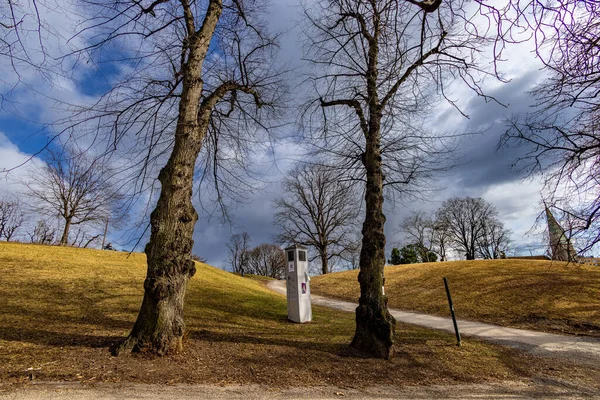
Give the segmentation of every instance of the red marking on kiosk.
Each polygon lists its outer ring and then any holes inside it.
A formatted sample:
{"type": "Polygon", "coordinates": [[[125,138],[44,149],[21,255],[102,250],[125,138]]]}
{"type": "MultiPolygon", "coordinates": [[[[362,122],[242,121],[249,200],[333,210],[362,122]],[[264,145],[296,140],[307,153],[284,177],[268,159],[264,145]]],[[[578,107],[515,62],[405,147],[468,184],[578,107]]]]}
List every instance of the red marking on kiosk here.
{"type": "Polygon", "coordinates": [[[306,294],[307,288],[307,286],[305,282],[304,282],[302,283],[301,284],[302,294],[306,294]]]}

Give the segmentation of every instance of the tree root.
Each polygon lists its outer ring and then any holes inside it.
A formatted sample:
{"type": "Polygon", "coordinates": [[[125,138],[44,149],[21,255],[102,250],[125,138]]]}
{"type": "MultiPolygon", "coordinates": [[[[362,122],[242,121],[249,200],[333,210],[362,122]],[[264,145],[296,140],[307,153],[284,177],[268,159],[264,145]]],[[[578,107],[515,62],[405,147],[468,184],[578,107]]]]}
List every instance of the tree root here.
{"type": "Polygon", "coordinates": [[[124,340],[120,343],[114,346],[111,350],[111,354],[114,356],[118,356],[124,353],[128,353],[133,352],[136,346],[137,346],[138,340],[130,335],[124,340]]]}

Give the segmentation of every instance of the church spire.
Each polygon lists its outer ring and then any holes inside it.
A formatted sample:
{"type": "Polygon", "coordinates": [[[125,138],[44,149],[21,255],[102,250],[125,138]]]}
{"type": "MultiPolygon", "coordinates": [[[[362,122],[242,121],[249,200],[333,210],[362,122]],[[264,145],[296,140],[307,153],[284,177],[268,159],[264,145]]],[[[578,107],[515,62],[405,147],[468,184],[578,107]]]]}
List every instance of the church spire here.
{"type": "Polygon", "coordinates": [[[572,245],[563,228],[558,223],[551,212],[548,206],[545,203],[545,210],[548,226],[549,238],[552,260],[561,261],[576,261],[576,254],[572,245]]]}

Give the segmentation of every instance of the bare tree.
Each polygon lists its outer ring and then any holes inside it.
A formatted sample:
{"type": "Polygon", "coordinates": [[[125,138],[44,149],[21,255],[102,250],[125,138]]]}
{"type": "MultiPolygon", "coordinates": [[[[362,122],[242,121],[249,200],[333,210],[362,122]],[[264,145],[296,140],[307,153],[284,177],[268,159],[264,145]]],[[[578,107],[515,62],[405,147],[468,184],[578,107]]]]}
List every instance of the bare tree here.
{"type": "Polygon", "coordinates": [[[354,270],[360,268],[360,257],[362,246],[362,241],[355,237],[349,245],[346,245],[345,251],[342,253],[341,258],[348,263],[349,267],[348,269],[354,270]]]}
{"type": "Polygon", "coordinates": [[[320,136],[316,146],[334,158],[333,165],[348,173],[348,179],[363,182],[365,190],[365,214],[359,278],[361,293],[356,314],[356,331],[351,346],[378,357],[389,358],[393,352],[395,322],[387,309],[387,300],[382,291],[384,282],[385,244],[383,203],[385,187],[389,197],[421,194],[425,187],[423,183],[437,171],[448,167],[453,147],[445,136],[426,130],[424,122],[436,101],[430,95],[441,94],[454,104],[446,95],[445,89],[455,77],[463,80],[481,95],[478,79],[470,72],[477,71],[475,60],[484,40],[468,17],[465,2],[419,1],[371,1],[329,0],[306,11],[308,22],[309,57],[315,68],[313,80],[316,101],[309,104],[305,113],[307,123],[320,136]]]}
{"type": "MultiPolygon", "coordinates": [[[[247,167],[244,155],[252,152],[256,143],[270,143],[265,124],[282,92],[278,91],[281,78],[272,68],[276,44],[261,23],[262,2],[249,0],[160,0],[152,2],[126,1],[85,1],[94,18],[85,22],[81,35],[90,38],[89,46],[76,52],[83,58],[90,54],[100,54],[107,62],[106,47],[117,43],[128,45],[126,51],[132,72],[92,107],[83,108],[68,128],[69,133],[88,136],[113,148],[129,151],[132,190],[141,192],[156,165],[164,165],[158,174],[160,189],[156,207],[150,216],[150,239],[145,248],[148,266],[141,309],[130,334],[114,353],[144,350],[160,355],[181,350],[185,329],[183,307],[187,281],[197,272],[192,258],[193,232],[198,216],[192,202],[194,178],[199,179],[202,196],[212,187],[212,204],[223,205],[226,197],[235,193],[232,188],[246,190],[250,185],[238,171],[247,167]]],[[[122,61],[124,55],[118,54],[112,62],[122,61]]]]}
{"type": "Polygon", "coordinates": [[[518,165],[531,175],[542,173],[545,179],[545,202],[569,215],[569,235],[576,239],[581,253],[590,250],[596,243],[600,243],[600,99],[600,54],[598,42],[600,35],[600,8],[596,2],[573,1],[531,1],[528,12],[530,19],[521,19],[535,29],[539,59],[544,63],[548,77],[531,92],[536,104],[533,110],[525,114],[514,116],[509,122],[509,129],[502,139],[500,145],[516,146],[527,149],[526,155],[518,160],[518,165]]]}
{"type": "Polygon", "coordinates": [[[346,248],[352,245],[351,240],[359,209],[355,200],[355,195],[350,184],[340,180],[340,176],[334,171],[321,165],[300,164],[293,169],[283,181],[282,187],[285,194],[275,201],[276,213],[274,219],[280,230],[278,237],[279,243],[293,243],[314,248],[320,260],[322,275],[330,272],[329,263],[330,259],[341,257],[346,248]]]}
{"type": "Polygon", "coordinates": [[[0,240],[4,239],[8,242],[13,238],[17,231],[22,225],[24,221],[24,216],[19,201],[15,199],[7,197],[2,198],[4,199],[0,199],[0,240]]]}
{"type": "Polygon", "coordinates": [[[30,197],[36,202],[34,206],[38,211],[51,217],[57,216],[63,219],[64,225],[59,243],[64,246],[70,243],[69,234],[72,226],[96,224],[104,222],[109,215],[113,215],[116,221],[122,195],[115,188],[112,179],[113,172],[104,158],[90,158],[83,152],[79,152],[73,148],[67,148],[58,150],[46,149],[44,158],[45,165],[31,173],[26,184],[30,197]]]}
{"type": "Polygon", "coordinates": [[[193,254],[192,257],[193,260],[197,262],[204,263],[206,264],[207,263],[207,259],[199,255],[195,254],[193,254]]]}
{"type": "Polygon", "coordinates": [[[229,265],[231,266],[232,272],[237,273],[249,272],[248,260],[250,251],[250,245],[251,239],[247,231],[240,234],[233,234],[228,241],[227,246],[229,253],[229,265]]]}
{"type": "Polygon", "coordinates": [[[88,233],[83,227],[78,227],[73,238],[70,243],[73,246],[86,248],[95,242],[98,242],[102,234],[97,234],[93,235],[88,233]]]}
{"type": "Polygon", "coordinates": [[[416,212],[404,219],[399,229],[404,233],[405,240],[406,242],[415,244],[420,254],[422,262],[430,262],[431,253],[439,254],[434,250],[435,248],[436,240],[439,236],[436,230],[437,226],[432,218],[426,216],[424,212],[416,212]]]}
{"type": "Polygon", "coordinates": [[[501,223],[496,219],[497,213],[495,207],[481,198],[475,198],[467,197],[465,198],[452,198],[445,201],[438,211],[438,218],[448,228],[448,232],[452,243],[456,250],[462,253],[467,260],[474,260],[478,252],[482,252],[485,247],[492,247],[491,251],[499,250],[499,246],[491,243],[493,234],[495,240],[499,240],[497,236],[503,237],[502,242],[506,239],[502,234],[504,229],[501,223]]]}
{"type": "Polygon", "coordinates": [[[270,277],[280,279],[284,279],[286,273],[285,266],[285,252],[278,246],[271,244],[261,244],[250,251],[248,255],[248,273],[257,275],[270,277]]]}
{"type": "Polygon", "coordinates": [[[486,259],[499,258],[508,251],[511,232],[505,228],[501,221],[494,217],[483,217],[480,222],[482,226],[478,227],[476,219],[472,221],[472,229],[467,229],[467,224],[463,224],[470,209],[474,211],[476,207],[467,199],[458,199],[458,203],[451,206],[446,202],[436,213],[435,218],[428,217],[423,211],[414,212],[401,223],[400,230],[404,235],[405,242],[414,243],[419,255],[421,262],[435,261],[431,258],[437,259],[436,254],[442,262],[447,260],[446,252],[449,247],[458,246],[462,252],[467,253],[464,243],[469,242],[469,254],[473,254],[470,246],[474,246],[475,252],[473,257],[478,256],[486,259]],[[459,226],[464,227],[461,231],[461,240],[457,240],[456,230],[459,226]],[[462,239],[470,236],[471,231],[474,236],[476,244],[472,245],[472,240],[462,239]],[[455,210],[465,214],[455,215],[455,210]],[[452,209],[452,217],[449,217],[449,209],[452,209]]]}
{"type": "Polygon", "coordinates": [[[30,239],[31,243],[48,245],[53,243],[55,238],[55,231],[49,226],[47,222],[43,220],[39,220],[33,230],[28,234],[30,239]]]}
{"type": "Polygon", "coordinates": [[[503,223],[496,218],[490,218],[484,221],[481,235],[477,241],[477,252],[479,256],[485,259],[493,259],[504,258],[507,251],[509,251],[511,231],[505,228],[503,223]]]}
{"type": "MultiPolygon", "coordinates": [[[[279,71],[273,70],[276,42],[260,21],[264,2],[251,0],[206,0],[108,1],[82,0],[84,15],[90,17],[78,24],[80,31],[65,46],[83,45],[61,59],[66,71],[74,71],[82,63],[101,63],[123,66],[123,79],[117,83],[94,104],[60,104],[73,112],[68,118],[56,122],[57,135],[68,136],[76,141],[82,139],[107,152],[120,152],[125,160],[122,173],[129,173],[121,183],[138,197],[155,185],[155,167],[162,166],[157,178],[161,188],[156,207],[150,216],[150,239],[145,248],[148,264],[143,303],[130,335],[114,352],[145,350],[157,354],[180,351],[185,330],[183,304],[187,281],[196,273],[191,252],[193,243],[192,236],[198,215],[192,204],[193,183],[198,181],[202,198],[212,195],[209,202],[225,210],[225,201],[253,188],[248,178],[247,157],[260,142],[270,146],[272,137],[266,131],[268,117],[272,116],[276,100],[282,95],[279,71]]],[[[35,0],[38,5],[45,0],[35,0]]]]}
{"type": "Polygon", "coordinates": [[[437,254],[442,262],[447,260],[447,251],[449,247],[450,237],[449,225],[441,218],[436,214],[433,224],[433,247],[432,251],[437,254]]]}
{"type": "MultiPolygon", "coordinates": [[[[0,78],[0,83],[9,83],[13,89],[20,79],[24,69],[31,67],[39,71],[46,57],[46,51],[43,38],[49,34],[48,26],[43,23],[38,4],[35,0],[25,0],[23,1],[6,1],[0,2],[0,58],[9,63],[11,70],[5,71],[0,78]],[[16,75],[17,79],[10,79],[12,74],[16,75]]],[[[4,100],[7,93],[0,93],[0,109],[4,100]]]]}

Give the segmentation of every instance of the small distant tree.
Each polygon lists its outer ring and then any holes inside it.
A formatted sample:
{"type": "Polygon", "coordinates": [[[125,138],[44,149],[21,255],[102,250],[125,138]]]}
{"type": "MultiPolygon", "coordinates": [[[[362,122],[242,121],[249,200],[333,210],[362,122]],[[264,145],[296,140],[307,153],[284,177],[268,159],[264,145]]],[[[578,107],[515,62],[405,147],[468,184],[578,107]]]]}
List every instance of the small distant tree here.
{"type": "Polygon", "coordinates": [[[400,249],[396,248],[392,249],[391,257],[388,263],[392,265],[407,264],[427,262],[433,262],[437,261],[437,256],[434,252],[430,251],[426,248],[421,246],[417,243],[418,244],[412,244],[406,245],[400,249]]]}
{"type": "MultiPolygon", "coordinates": [[[[64,223],[59,245],[69,245],[69,234],[72,226],[99,223],[106,221],[107,216],[118,213],[120,201],[122,197],[111,181],[114,173],[104,158],[92,158],[73,148],[65,148],[56,150],[47,149],[44,157],[45,165],[31,174],[26,184],[31,198],[35,201],[37,210],[42,213],[51,217],[60,217],[64,223]]],[[[112,220],[119,220],[117,216],[112,220]]]]}
{"type": "Polygon", "coordinates": [[[275,205],[277,212],[275,216],[275,222],[281,231],[277,238],[280,243],[295,243],[314,248],[320,259],[321,271],[324,275],[330,272],[329,262],[333,257],[340,258],[347,247],[352,245],[351,240],[359,210],[356,204],[351,185],[340,180],[339,174],[334,173],[331,169],[318,165],[300,164],[292,170],[283,181],[284,196],[276,200],[275,205]]]}
{"type": "Polygon", "coordinates": [[[446,252],[448,244],[448,233],[447,224],[437,216],[433,218],[428,216],[424,212],[418,211],[413,213],[403,220],[399,229],[403,234],[406,241],[413,242],[417,247],[422,262],[435,262],[439,258],[444,262],[446,259],[446,252]]]}
{"type": "Polygon", "coordinates": [[[418,254],[419,262],[436,262],[437,260],[437,256],[434,252],[427,248],[418,244],[414,244],[418,254]]]}
{"type": "Polygon", "coordinates": [[[510,230],[505,228],[502,222],[495,218],[490,218],[489,220],[484,222],[482,233],[477,241],[477,251],[480,257],[487,259],[500,259],[508,250],[511,242],[510,238],[511,234],[510,230]]]}
{"type": "Polygon", "coordinates": [[[79,227],[75,232],[75,234],[70,243],[71,246],[86,248],[95,242],[99,242],[99,240],[102,235],[100,234],[89,234],[86,230],[79,227]]]}
{"type": "Polygon", "coordinates": [[[436,215],[433,226],[433,246],[432,250],[437,254],[442,262],[447,261],[447,257],[446,253],[450,244],[450,235],[449,226],[447,222],[441,217],[436,212],[436,215]]]}
{"type": "Polygon", "coordinates": [[[446,200],[438,211],[438,217],[446,227],[447,226],[451,241],[458,251],[462,252],[465,256],[467,260],[474,260],[480,249],[480,243],[486,235],[488,229],[497,215],[497,210],[493,205],[481,198],[465,197],[467,198],[453,198],[446,200]]]}
{"type": "Polygon", "coordinates": [[[348,268],[354,270],[360,268],[360,255],[362,247],[362,242],[358,239],[351,242],[351,244],[346,246],[345,250],[342,254],[342,259],[347,262],[348,268]]]}
{"type": "Polygon", "coordinates": [[[53,243],[55,238],[55,231],[48,225],[46,221],[42,220],[39,220],[33,230],[33,231],[28,234],[30,239],[31,243],[48,245],[53,243]]]}
{"type": "Polygon", "coordinates": [[[397,265],[402,263],[402,259],[400,254],[400,250],[397,248],[393,248],[391,253],[391,257],[388,261],[389,264],[393,265],[397,265]]]}
{"type": "Polygon", "coordinates": [[[0,240],[5,239],[8,243],[15,235],[17,230],[20,228],[24,221],[24,215],[22,211],[18,200],[7,197],[0,199],[0,240]]]}
{"type": "Polygon", "coordinates": [[[420,262],[419,259],[417,246],[413,244],[408,244],[410,245],[406,245],[399,250],[400,256],[400,264],[411,264],[420,262]]]}
{"type": "Polygon", "coordinates": [[[248,255],[248,273],[280,279],[285,278],[285,252],[278,246],[271,244],[261,244],[250,251],[248,255]]]}
{"type": "Polygon", "coordinates": [[[423,261],[424,262],[432,261],[429,256],[433,254],[433,250],[435,238],[435,222],[423,212],[416,212],[404,219],[400,227],[401,230],[408,241],[413,241],[416,246],[423,261]]]}
{"type": "Polygon", "coordinates": [[[250,249],[251,238],[247,232],[243,232],[243,233],[230,236],[227,246],[229,255],[228,259],[232,272],[235,273],[249,272],[248,267],[248,260],[250,249]]]}

